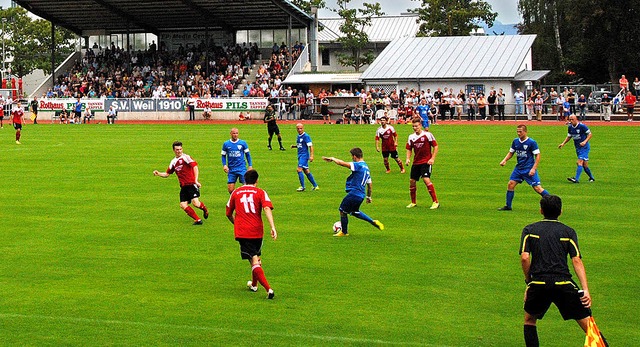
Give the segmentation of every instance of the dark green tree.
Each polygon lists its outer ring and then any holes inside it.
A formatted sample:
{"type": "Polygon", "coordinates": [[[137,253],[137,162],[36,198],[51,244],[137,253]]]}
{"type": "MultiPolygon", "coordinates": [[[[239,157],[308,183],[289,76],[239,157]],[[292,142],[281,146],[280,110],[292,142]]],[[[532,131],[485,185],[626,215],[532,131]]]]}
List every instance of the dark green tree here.
{"type": "Polygon", "coordinates": [[[298,7],[307,13],[311,13],[311,8],[314,7],[321,9],[326,8],[326,4],[324,0],[292,0],[291,2],[298,7]]]}
{"type": "Polygon", "coordinates": [[[480,28],[480,21],[484,21],[488,26],[492,26],[494,21],[497,16],[497,12],[493,12],[491,7],[486,1],[466,0],[421,0],[421,7],[414,9],[409,9],[409,12],[417,13],[419,17],[420,28],[417,36],[466,36],[470,34],[472,30],[480,28]]]}
{"type": "Polygon", "coordinates": [[[345,20],[340,26],[340,30],[343,35],[337,40],[348,53],[337,53],[339,63],[343,66],[353,67],[357,73],[365,65],[371,64],[375,58],[374,53],[365,49],[369,41],[365,28],[371,25],[371,20],[373,16],[380,16],[384,15],[379,4],[363,3],[361,8],[357,9],[351,8],[347,8],[351,0],[337,0],[337,8],[332,10],[345,20]]]}
{"type": "MultiPolygon", "coordinates": [[[[32,19],[22,7],[16,7],[0,11],[0,18],[6,19],[4,25],[5,31],[4,36],[5,52],[7,61],[6,66],[11,68],[11,74],[21,78],[37,69],[42,69],[47,73],[51,73],[51,23],[42,19],[32,19]]],[[[55,36],[56,45],[55,54],[55,60],[57,64],[61,63],[66,57],[74,51],[74,41],[78,36],[63,28],[57,26],[55,36]]]]}

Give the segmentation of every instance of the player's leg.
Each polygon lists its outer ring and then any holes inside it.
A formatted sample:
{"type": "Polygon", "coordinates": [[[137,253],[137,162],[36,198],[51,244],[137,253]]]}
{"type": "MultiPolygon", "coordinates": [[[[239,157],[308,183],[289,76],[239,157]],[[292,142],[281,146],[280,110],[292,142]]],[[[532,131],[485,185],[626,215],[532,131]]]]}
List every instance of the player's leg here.
{"type": "Polygon", "coordinates": [[[537,332],[537,325],[536,327],[537,320],[536,316],[534,316],[526,312],[525,311],[523,334],[524,332],[525,347],[539,347],[539,340],[537,332]]]}
{"type": "Polygon", "coordinates": [[[411,208],[416,206],[417,204],[417,195],[416,193],[417,189],[416,184],[416,180],[413,176],[414,169],[415,165],[413,166],[412,166],[410,182],[409,188],[410,194],[411,203],[407,206],[407,208],[411,208]]]}
{"type": "Polygon", "coordinates": [[[595,179],[592,174],[588,164],[588,160],[586,159],[584,160],[583,161],[583,167],[584,171],[589,177],[589,181],[595,181],[595,179]]]}
{"type": "Polygon", "coordinates": [[[395,151],[390,152],[390,156],[395,160],[400,169],[400,172],[403,173],[405,172],[404,167],[402,162],[399,158],[397,150],[395,151]]]}
{"type": "MultiPolygon", "coordinates": [[[[513,178],[509,180],[507,187],[506,197],[506,201],[505,206],[499,209],[500,210],[507,210],[507,211],[512,209],[512,204],[515,194],[515,188],[516,186],[519,182],[515,180],[513,178]]],[[[513,174],[512,172],[512,178],[515,173],[515,169],[513,174]]]]}
{"type": "Polygon", "coordinates": [[[189,200],[185,200],[180,202],[180,207],[184,210],[186,214],[194,220],[194,224],[202,224],[201,220],[196,213],[189,205],[189,200]]]}
{"type": "Polygon", "coordinates": [[[577,165],[575,179],[576,183],[579,182],[583,169],[584,160],[583,160],[579,158],[577,161],[577,165]]]}
{"type": "Polygon", "coordinates": [[[389,158],[388,159],[389,155],[388,152],[383,152],[383,160],[386,171],[386,173],[390,173],[389,158]]]}
{"type": "Polygon", "coordinates": [[[282,142],[282,138],[280,133],[278,130],[277,134],[278,142],[279,142],[280,150],[284,151],[286,149],[283,146],[282,142]]]}
{"type": "Polygon", "coordinates": [[[319,187],[318,186],[313,176],[313,175],[307,167],[305,170],[304,168],[304,172],[307,178],[310,182],[312,185],[314,190],[315,190],[319,187]]]}
{"type": "Polygon", "coordinates": [[[344,236],[348,235],[348,224],[349,220],[348,218],[348,214],[342,210],[344,202],[344,199],[340,207],[340,216],[341,226],[342,230],[334,235],[337,236],[344,236]]]}
{"type": "Polygon", "coordinates": [[[16,143],[20,144],[19,143],[21,135],[21,125],[17,124],[16,127],[16,135],[15,133],[16,143]]]}
{"type": "MultiPolygon", "coordinates": [[[[259,255],[253,255],[251,259],[250,259],[252,275],[252,284],[254,287],[257,286],[257,282],[261,284],[264,287],[268,294],[268,299],[274,299],[274,292],[266,278],[265,274],[262,267],[261,262],[259,255]]],[[[262,241],[262,239],[257,239],[253,242],[256,242],[256,247],[258,247],[258,241],[260,244],[257,252],[260,253],[262,241]]]]}
{"type": "Polygon", "coordinates": [[[300,187],[296,190],[300,192],[305,190],[305,182],[303,170],[303,167],[300,166],[300,163],[299,166],[297,168],[297,172],[300,184],[300,187]]]}
{"type": "Polygon", "coordinates": [[[194,198],[191,200],[191,204],[199,209],[203,211],[203,215],[204,219],[208,219],[209,214],[207,208],[203,202],[198,199],[200,198],[194,198]]]}
{"type": "Polygon", "coordinates": [[[238,179],[237,175],[235,173],[229,172],[228,175],[228,179],[227,186],[229,194],[231,194],[235,189],[235,184],[238,179]]]}
{"type": "MultiPolygon", "coordinates": [[[[438,200],[437,197],[435,188],[433,184],[428,176],[423,176],[423,180],[432,199],[432,204],[431,209],[437,209],[440,205],[438,200]]],[[[430,176],[431,166],[429,166],[429,171],[428,175],[430,176]]]]}

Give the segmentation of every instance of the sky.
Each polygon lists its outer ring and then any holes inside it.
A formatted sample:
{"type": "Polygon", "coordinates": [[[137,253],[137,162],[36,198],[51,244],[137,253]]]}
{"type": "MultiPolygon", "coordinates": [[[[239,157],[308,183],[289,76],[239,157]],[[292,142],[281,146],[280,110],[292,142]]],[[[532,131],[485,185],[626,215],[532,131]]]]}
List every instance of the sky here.
{"type": "MultiPolygon", "coordinates": [[[[517,0],[484,0],[492,6],[493,11],[498,13],[497,20],[505,24],[515,24],[521,21],[517,9],[517,0]]],[[[377,2],[381,3],[382,11],[387,15],[397,15],[404,12],[410,8],[417,8],[421,5],[422,1],[408,0],[369,0],[364,2],[374,3],[377,2]]],[[[327,10],[321,10],[318,16],[322,18],[331,17],[337,17],[337,14],[327,10]]],[[[336,0],[325,0],[328,7],[336,8],[336,0]]],[[[361,4],[363,0],[352,0],[351,5],[361,4]]]]}

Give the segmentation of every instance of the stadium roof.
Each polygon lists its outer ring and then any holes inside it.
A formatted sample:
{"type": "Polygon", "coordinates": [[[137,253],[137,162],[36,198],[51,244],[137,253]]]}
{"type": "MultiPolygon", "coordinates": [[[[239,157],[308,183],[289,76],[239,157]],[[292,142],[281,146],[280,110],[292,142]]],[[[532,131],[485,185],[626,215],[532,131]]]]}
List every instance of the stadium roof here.
{"type": "Polygon", "coordinates": [[[361,73],[303,73],[301,74],[295,74],[288,77],[282,82],[285,84],[328,84],[351,83],[359,83],[362,81],[360,79],[361,73]]]}
{"type": "MultiPolygon", "coordinates": [[[[396,16],[372,17],[371,25],[366,27],[364,31],[369,36],[369,42],[390,42],[397,38],[404,37],[415,37],[419,29],[419,24],[417,23],[418,15],[402,15],[396,16]]],[[[335,41],[342,36],[339,27],[344,23],[344,19],[340,18],[322,18],[318,20],[324,28],[318,32],[318,42],[331,42],[335,41]]]]}
{"type": "Polygon", "coordinates": [[[14,0],[17,4],[36,15],[52,22],[56,25],[66,28],[81,36],[87,36],[100,34],[148,32],[157,34],[161,32],[187,30],[202,30],[206,28],[213,30],[225,30],[231,32],[238,30],[261,29],[288,29],[290,16],[292,28],[301,28],[309,26],[313,18],[287,0],[14,0]]]}
{"type": "Polygon", "coordinates": [[[514,79],[521,70],[524,62],[529,57],[531,47],[536,37],[535,35],[504,35],[500,36],[479,36],[400,38],[392,41],[366,70],[362,75],[362,80],[400,80],[433,79],[514,79]]]}

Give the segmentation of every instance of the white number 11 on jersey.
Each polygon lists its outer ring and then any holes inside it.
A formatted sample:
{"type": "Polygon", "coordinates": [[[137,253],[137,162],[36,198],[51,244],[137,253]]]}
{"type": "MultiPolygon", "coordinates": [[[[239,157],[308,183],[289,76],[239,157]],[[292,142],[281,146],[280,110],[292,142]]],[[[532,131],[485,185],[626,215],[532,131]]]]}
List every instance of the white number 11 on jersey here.
{"type": "Polygon", "coordinates": [[[239,201],[243,204],[245,213],[256,213],[254,201],[253,196],[253,194],[243,194],[242,198],[239,201]]]}

